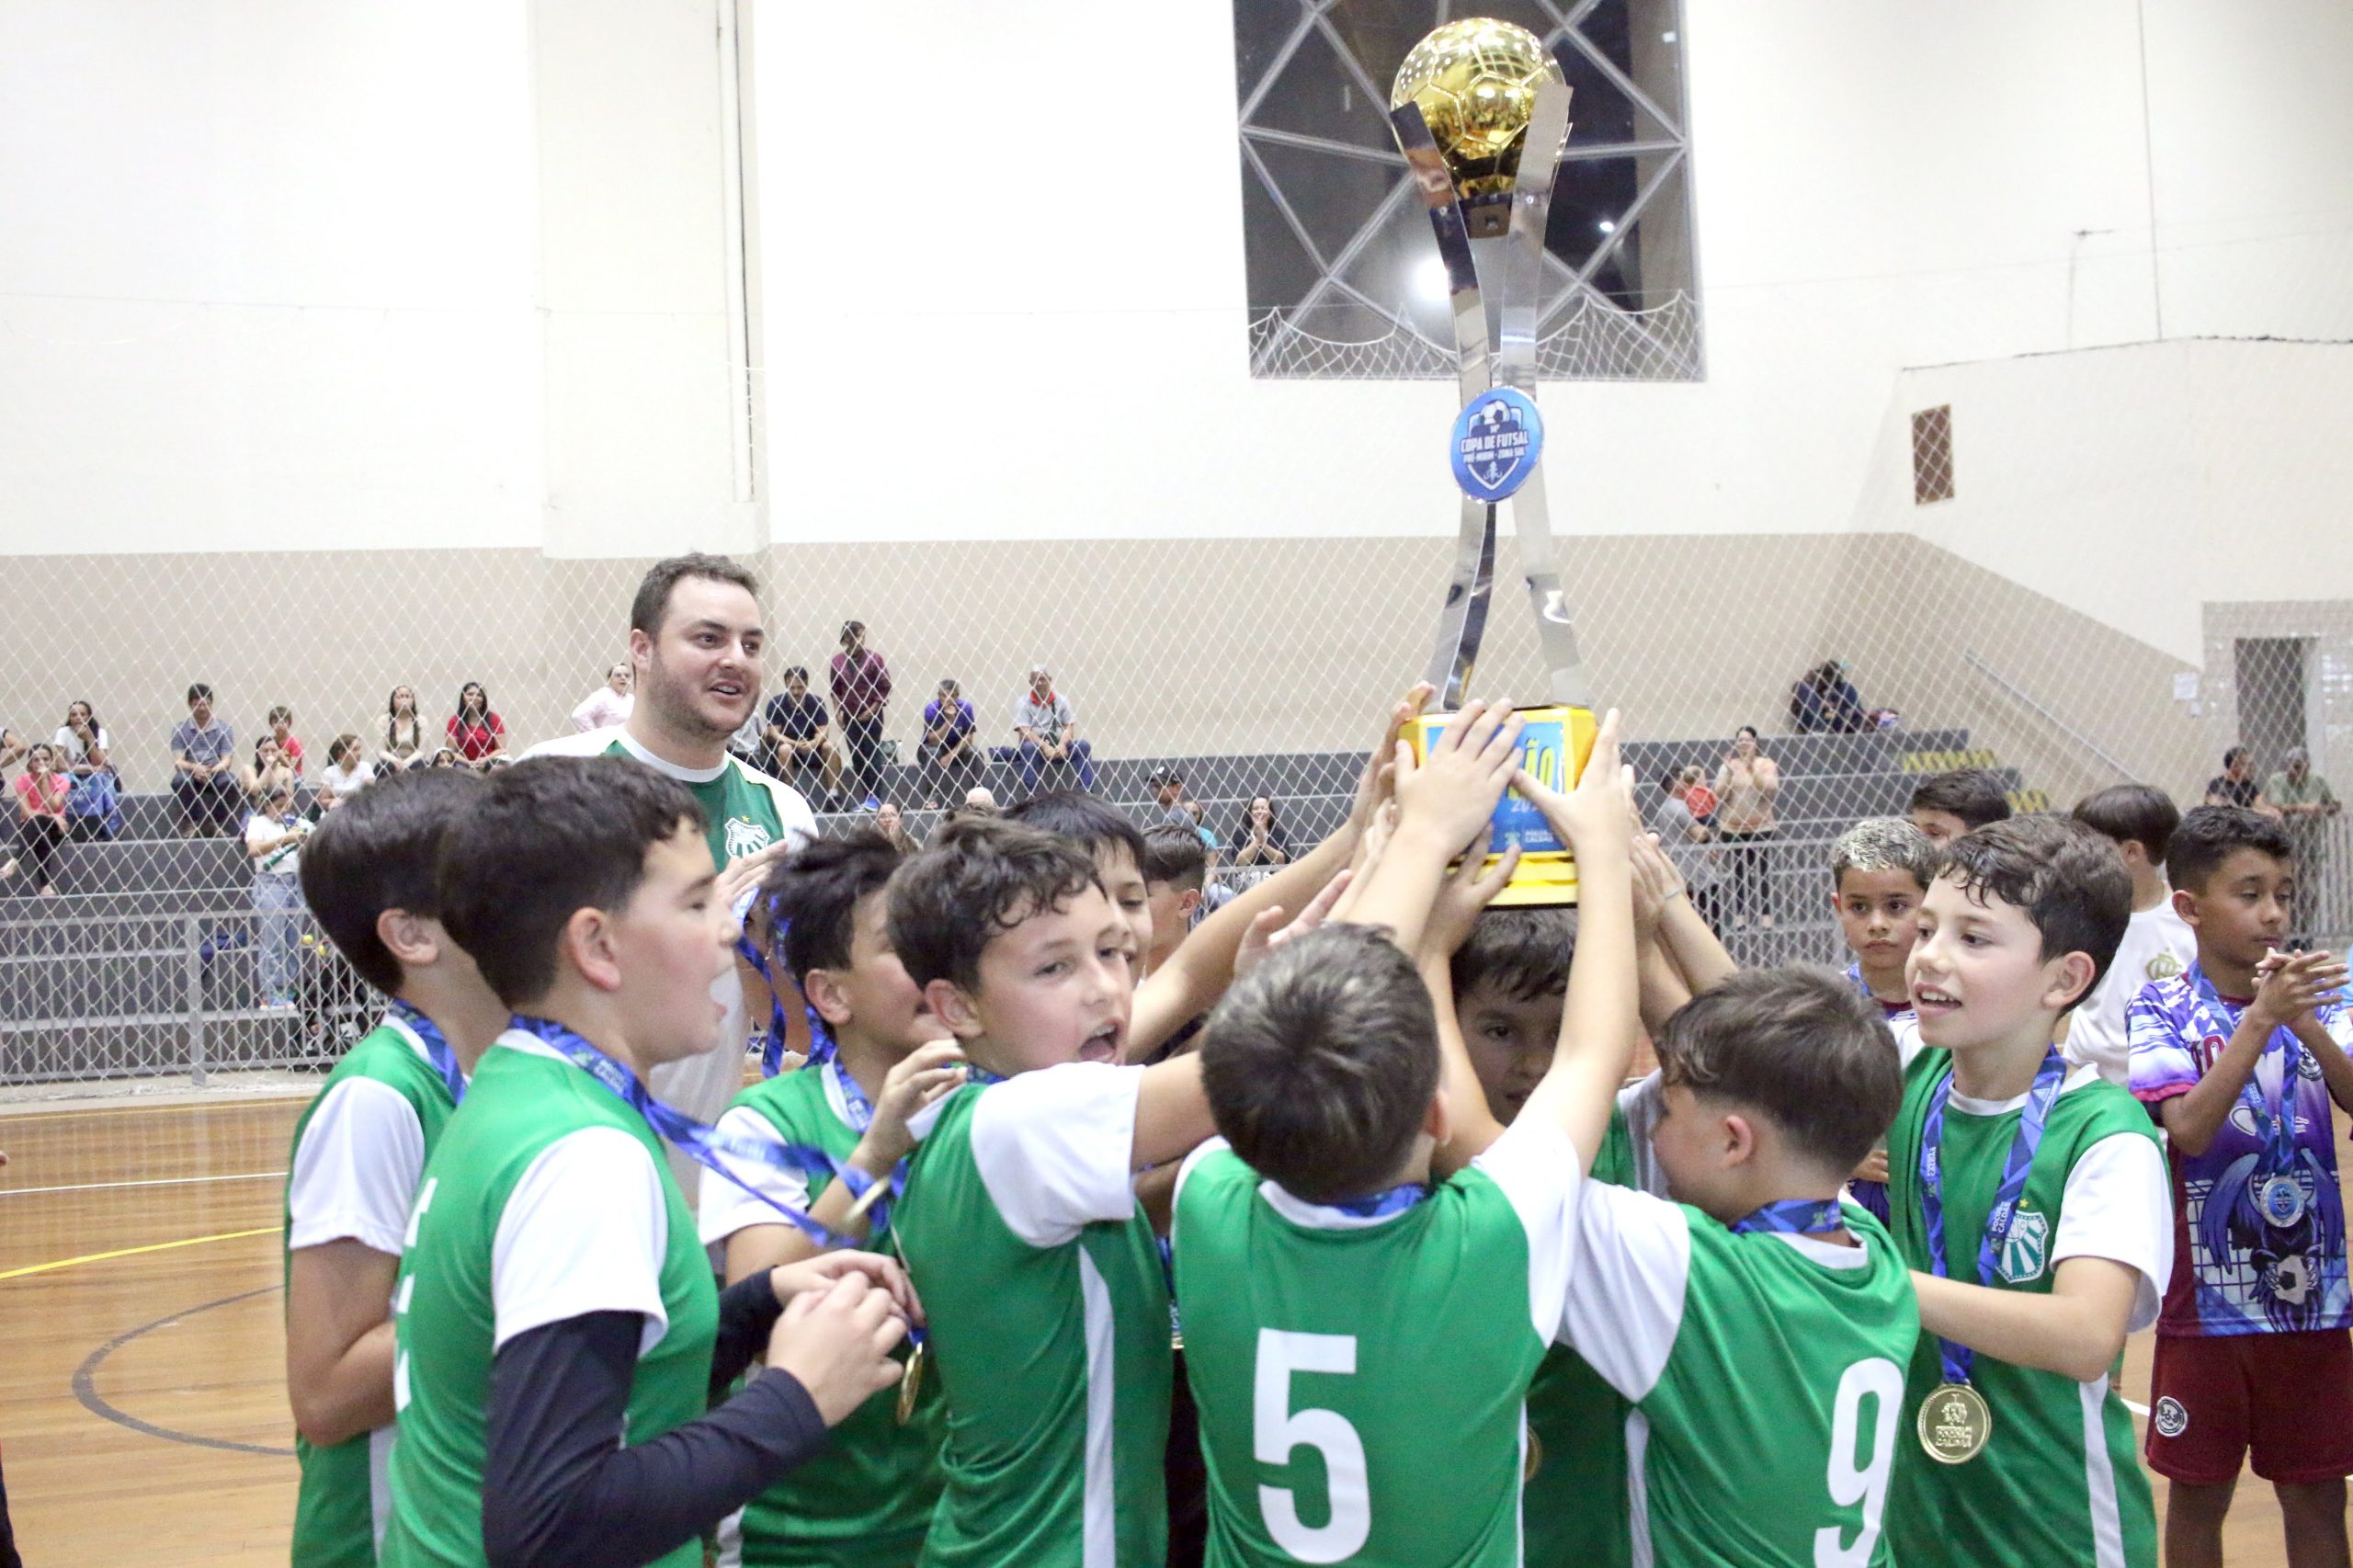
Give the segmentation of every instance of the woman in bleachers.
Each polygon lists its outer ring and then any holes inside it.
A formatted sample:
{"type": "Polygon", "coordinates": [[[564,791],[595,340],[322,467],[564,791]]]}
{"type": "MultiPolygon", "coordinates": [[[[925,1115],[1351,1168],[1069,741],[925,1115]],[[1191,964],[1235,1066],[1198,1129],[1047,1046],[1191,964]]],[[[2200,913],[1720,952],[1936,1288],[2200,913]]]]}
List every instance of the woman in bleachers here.
{"type": "Polygon", "coordinates": [[[66,807],[72,786],[69,778],[56,769],[57,749],[48,744],[37,744],[29,750],[25,768],[13,784],[17,808],[16,839],[18,853],[0,867],[0,881],[14,880],[21,863],[31,870],[32,881],[41,895],[54,894],[53,869],[59,846],[66,837],[66,807]]]}
{"type": "Polygon", "coordinates": [[[64,722],[52,739],[59,770],[69,778],[73,789],[68,803],[69,835],[75,841],[111,839],[121,830],[120,778],[110,764],[110,736],[85,699],[71,702],[64,722]]]}
{"type": "Polygon", "coordinates": [[[340,800],[352,794],[373,779],[375,774],[365,759],[358,736],[347,733],[338,736],[329,746],[327,766],[319,778],[319,803],[322,810],[332,809],[340,800]]]}
{"type": "Polygon", "coordinates": [[[1292,857],[1285,832],[1279,824],[1276,802],[1267,795],[1254,796],[1237,824],[1231,857],[1232,865],[1269,867],[1287,864],[1292,857]]]}
{"type": "Polygon", "coordinates": [[[490,759],[506,752],[507,742],[504,721],[492,708],[485,689],[480,682],[468,681],[461,688],[455,711],[445,725],[448,742],[467,763],[482,769],[490,759]]]}
{"type": "Polygon", "coordinates": [[[376,761],[382,771],[388,773],[426,766],[426,757],[422,744],[422,729],[414,689],[404,684],[392,688],[388,700],[387,715],[380,727],[376,761]]]}
{"type": "Polygon", "coordinates": [[[275,736],[265,735],[256,742],[252,762],[239,769],[240,781],[250,804],[256,807],[265,804],[274,792],[281,787],[290,794],[300,784],[299,771],[282,751],[275,736]]]}
{"type": "Polygon", "coordinates": [[[1781,782],[1777,764],[1762,753],[1755,727],[1742,726],[1715,777],[1718,839],[1725,846],[1730,883],[1730,913],[1735,927],[1755,921],[1761,928],[1773,926],[1768,846],[1779,829],[1774,808],[1781,782]]]}

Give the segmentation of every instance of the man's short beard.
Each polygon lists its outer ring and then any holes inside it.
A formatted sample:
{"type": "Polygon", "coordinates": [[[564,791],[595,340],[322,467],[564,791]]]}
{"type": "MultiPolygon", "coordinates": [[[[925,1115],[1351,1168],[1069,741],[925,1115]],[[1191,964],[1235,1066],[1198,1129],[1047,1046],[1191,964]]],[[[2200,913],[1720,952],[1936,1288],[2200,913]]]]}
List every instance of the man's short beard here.
{"type": "MultiPolygon", "coordinates": [[[[670,678],[657,653],[650,658],[647,675],[637,694],[638,700],[651,709],[655,723],[681,738],[722,744],[733,736],[740,725],[720,726],[701,715],[692,699],[693,689],[670,678]]],[[[754,688],[752,707],[756,711],[759,693],[754,688]]]]}

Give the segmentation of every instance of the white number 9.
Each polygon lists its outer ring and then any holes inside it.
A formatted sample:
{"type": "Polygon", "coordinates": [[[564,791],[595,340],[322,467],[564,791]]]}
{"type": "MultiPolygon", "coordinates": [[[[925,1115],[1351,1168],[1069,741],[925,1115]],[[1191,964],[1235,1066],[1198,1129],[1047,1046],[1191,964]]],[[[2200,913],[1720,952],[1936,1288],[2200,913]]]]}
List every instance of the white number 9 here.
{"type": "Polygon", "coordinates": [[[1311,1528],[1301,1521],[1293,1491],[1262,1484],[1258,1488],[1262,1517],[1274,1542],[1297,1561],[1312,1563],[1336,1563],[1358,1553],[1369,1538],[1370,1520],[1366,1460],[1360,1436],[1342,1415],[1324,1408],[1290,1409],[1290,1379],[1293,1372],[1351,1375],[1356,1371],[1356,1337],[1260,1329],[1254,1387],[1254,1450],[1260,1464],[1287,1466],[1296,1447],[1312,1447],[1321,1455],[1325,1471],[1329,1516],[1325,1524],[1311,1528]]]}
{"type": "Polygon", "coordinates": [[[1881,1530],[1885,1496],[1893,1457],[1895,1429],[1904,1386],[1903,1374],[1892,1360],[1877,1358],[1853,1363],[1843,1373],[1836,1394],[1827,1483],[1832,1504],[1842,1510],[1861,1504],[1860,1528],[1851,1547],[1841,1543],[1842,1528],[1836,1524],[1815,1531],[1814,1568],[1867,1568],[1881,1530]],[[1859,1465],[1860,1404],[1867,1396],[1877,1399],[1868,1465],[1859,1465]]]}

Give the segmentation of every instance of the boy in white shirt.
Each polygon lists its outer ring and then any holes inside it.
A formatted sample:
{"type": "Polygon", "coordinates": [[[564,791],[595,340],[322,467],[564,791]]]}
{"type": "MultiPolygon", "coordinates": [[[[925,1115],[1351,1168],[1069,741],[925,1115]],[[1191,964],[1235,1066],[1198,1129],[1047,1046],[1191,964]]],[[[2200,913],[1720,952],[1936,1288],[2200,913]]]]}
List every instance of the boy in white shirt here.
{"type": "Polygon", "coordinates": [[[2180,820],[2180,811],[2165,792],[2142,783],[2113,786],[2083,798],[2073,810],[2075,819],[2115,842],[2133,882],[2130,923],[2105,979],[2075,1009],[2063,1046],[2070,1065],[2093,1065],[2108,1082],[2130,1088],[2127,1008],[2143,986],[2184,974],[2196,955],[2195,934],[2175,909],[2165,866],[2168,845],[2180,820]]]}

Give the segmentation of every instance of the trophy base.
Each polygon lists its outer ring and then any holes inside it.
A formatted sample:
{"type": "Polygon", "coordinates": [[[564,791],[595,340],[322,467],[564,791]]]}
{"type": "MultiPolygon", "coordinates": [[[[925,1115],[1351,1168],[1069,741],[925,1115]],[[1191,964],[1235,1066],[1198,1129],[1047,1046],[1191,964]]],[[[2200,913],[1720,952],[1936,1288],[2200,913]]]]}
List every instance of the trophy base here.
{"type": "MultiPolygon", "coordinates": [[[[1514,790],[1501,800],[1493,819],[1493,865],[1503,851],[1517,844],[1522,858],[1510,881],[1492,902],[1495,907],[1563,906],[1578,903],[1578,886],[1574,856],[1552,831],[1539,811],[1514,790]]],[[[1573,788],[1589,758],[1598,727],[1591,710],[1562,706],[1522,708],[1521,767],[1550,788],[1563,793],[1573,788]]],[[[1450,714],[1419,716],[1405,734],[1417,761],[1427,756],[1429,744],[1453,718],[1450,714]]]]}

